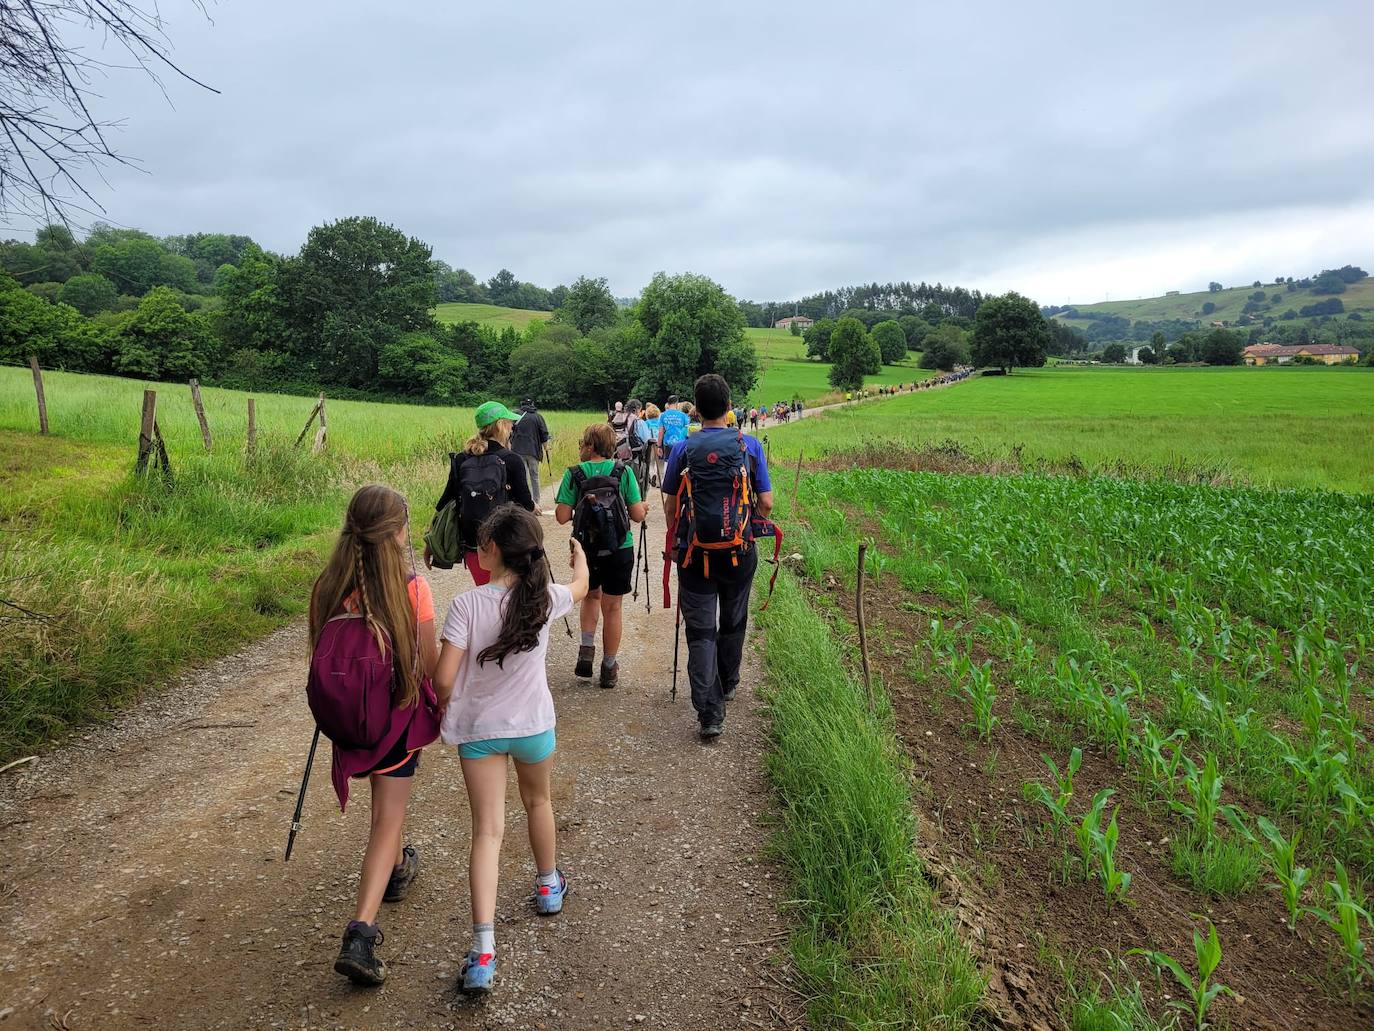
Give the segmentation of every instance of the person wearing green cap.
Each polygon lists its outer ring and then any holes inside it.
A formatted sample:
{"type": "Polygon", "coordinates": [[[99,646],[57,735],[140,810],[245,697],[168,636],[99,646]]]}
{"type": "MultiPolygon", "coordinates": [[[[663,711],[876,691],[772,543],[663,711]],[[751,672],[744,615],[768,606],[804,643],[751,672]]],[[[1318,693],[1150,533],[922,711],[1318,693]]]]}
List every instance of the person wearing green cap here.
{"type": "MultiPolygon", "coordinates": [[[[479,406],[475,413],[476,434],[467,441],[461,453],[451,453],[448,481],[436,507],[436,513],[452,502],[457,502],[461,537],[464,544],[464,562],[478,587],[487,584],[491,575],[478,563],[476,548],[478,529],[491,511],[503,504],[512,503],[532,512],[535,508],[522,459],[508,448],[513,425],[518,416],[500,401],[488,401],[479,406]]],[[[427,568],[433,568],[435,561],[427,545],[423,556],[427,568]]]]}

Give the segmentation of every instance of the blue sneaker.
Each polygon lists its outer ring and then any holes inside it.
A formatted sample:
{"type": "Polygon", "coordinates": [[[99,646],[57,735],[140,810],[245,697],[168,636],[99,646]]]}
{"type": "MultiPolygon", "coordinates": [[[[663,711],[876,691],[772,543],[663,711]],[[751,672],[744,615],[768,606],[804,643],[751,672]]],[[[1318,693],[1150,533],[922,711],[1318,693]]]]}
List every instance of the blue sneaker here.
{"type": "Polygon", "coordinates": [[[462,992],[474,995],[484,995],[491,991],[495,968],[495,958],[493,953],[484,953],[480,955],[470,951],[465,957],[460,969],[462,992]]]}
{"type": "Polygon", "coordinates": [[[563,907],[563,903],[568,889],[567,880],[561,869],[557,869],[558,879],[558,884],[554,886],[540,885],[536,879],[534,895],[536,910],[539,915],[554,915],[560,913],[563,907]]]}

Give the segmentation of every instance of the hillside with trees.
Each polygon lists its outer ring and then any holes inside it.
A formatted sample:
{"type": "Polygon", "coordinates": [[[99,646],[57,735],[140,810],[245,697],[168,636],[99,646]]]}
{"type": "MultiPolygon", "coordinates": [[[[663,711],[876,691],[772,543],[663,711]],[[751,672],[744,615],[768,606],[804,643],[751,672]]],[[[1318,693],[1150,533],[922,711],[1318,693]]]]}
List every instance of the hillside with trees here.
{"type": "Polygon", "coordinates": [[[1288,344],[1326,343],[1353,346],[1366,358],[1374,349],[1374,282],[1362,267],[1349,264],[1302,277],[1280,276],[1267,283],[1260,281],[1229,287],[1213,280],[1206,291],[1083,305],[1055,305],[1041,309],[1051,321],[1078,331],[1087,342],[1081,354],[1103,353],[1112,344],[1122,345],[1122,351],[1148,342],[1152,355],[1195,350],[1197,341],[1220,329],[1240,340],[1241,346],[1261,342],[1288,344]]]}
{"type": "Polygon", "coordinates": [[[159,238],[137,230],[98,226],[80,242],[63,226],[47,226],[29,241],[0,242],[0,363],[21,364],[34,355],[44,367],[176,381],[196,377],[211,385],[308,393],[323,389],[338,397],[401,398],[439,404],[466,403],[483,397],[535,393],[546,407],[590,408],[634,394],[690,393],[693,379],[708,368],[723,373],[742,397],[754,386],[759,366],[738,305],[724,289],[704,276],[658,274],[632,309],[617,303],[604,278],[580,277],[572,284],[545,291],[502,270],[485,283],[433,257],[429,245],[374,218],[352,217],[315,227],[295,255],[272,254],[245,236],[205,233],[159,238]],[[435,317],[435,304],[443,297],[549,313],[549,317],[496,327],[465,319],[445,324],[435,317]]]}

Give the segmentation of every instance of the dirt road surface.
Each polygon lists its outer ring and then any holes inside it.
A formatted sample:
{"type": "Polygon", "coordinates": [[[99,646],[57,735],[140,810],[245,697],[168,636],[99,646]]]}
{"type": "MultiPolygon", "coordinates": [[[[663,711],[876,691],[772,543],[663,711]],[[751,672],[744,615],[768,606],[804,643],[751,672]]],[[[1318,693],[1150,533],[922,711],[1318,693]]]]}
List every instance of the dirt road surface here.
{"type": "MultiPolygon", "coordinates": [[[[438,744],[426,750],[417,779],[406,836],[422,849],[422,871],[408,899],[380,914],[391,978],[378,991],[355,988],[331,971],[340,936],[350,915],[369,818],[365,786],[341,816],[330,787],[327,749],[322,748],[311,780],[302,830],[289,865],[281,855],[312,728],[302,692],[306,650],[303,626],[293,624],[230,658],[193,671],[118,719],[0,779],[0,1028],[446,1028],[775,1027],[800,1022],[800,1005],[786,989],[786,895],[778,868],[765,858],[773,803],[761,767],[765,744],[753,650],[723,738],[711,747],[698,743],[684,675],[676,703],[667,695],[673,656],[673,613],[662,610],[661,562],[650,561],[652,614],[628,599],[620,687],[609,692],[572,676],[576,641],[554,626],[548,666],[560,724],[553,799],[571,894],[561,917],[540,920],[531,909],[532,871],[521,808],[511,779],[497,921],[498,987],[485,1004],[471,1004],[454,991],[458,964],[470,941],[466,864],[470,821],[455,749],[438,744]]],[[[471,586],[465,573],[436,571],[430,577],[440,618],[453,594],[471,586]]],[[[664,527],[653,491],[649,551],[659,555],[664,527]]],[[[567,534],[548,517],[549,551],[560,554],[567,534]]]]}

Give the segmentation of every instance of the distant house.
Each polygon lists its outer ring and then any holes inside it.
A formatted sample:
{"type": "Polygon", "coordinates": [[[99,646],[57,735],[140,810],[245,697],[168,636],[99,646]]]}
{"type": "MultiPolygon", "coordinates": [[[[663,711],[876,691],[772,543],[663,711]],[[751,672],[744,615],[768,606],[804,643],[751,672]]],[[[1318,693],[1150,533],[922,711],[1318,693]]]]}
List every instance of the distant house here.
{"type": "Polygon", "coordinates": [[[777,321],[774,328],[785,330],[790,330],[794,323],[803,331],[809,328],[814,324],[814,320],[806,316],[797,315],[784,318],[777,321]]]}
{"type": "Polygon", "coordinates": [[[1241,351],[1244,364],[1258,366],[1269,364],[1288,364],[1298,357],[1308,358],[1326,365],[1358,362],[1359,350],[1349,346],[1320,344],[1300,345],[1282,345],[1271,343],[1261,343],[1248,346],[1241,351]]]}
{"type": "Polygon", "coordinates": [[[1177,290],[1166,291],[1165,296],[1178,296],[1180,292],[1177,290]]]}

